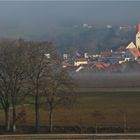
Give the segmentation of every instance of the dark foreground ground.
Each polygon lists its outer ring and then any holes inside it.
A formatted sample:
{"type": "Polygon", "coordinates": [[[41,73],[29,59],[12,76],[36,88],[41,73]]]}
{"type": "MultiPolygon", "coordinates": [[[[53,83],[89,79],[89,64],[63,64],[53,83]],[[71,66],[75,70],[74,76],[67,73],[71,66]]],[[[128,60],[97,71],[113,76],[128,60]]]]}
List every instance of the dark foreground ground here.
{"type": "Polygon", "coordinates": [[[126,140],[126,139],[133,140],[140,139],[140,134],[37,134],[35,135],[4,135],[0,136],[0,139],[3,140],[56,140],[60,139],[67,140],[96,140],[103,139],[101,140],[105,139],[107,140],[111,139],[114,140],[116,139],[123,140],[121,139],[126,140]]]}

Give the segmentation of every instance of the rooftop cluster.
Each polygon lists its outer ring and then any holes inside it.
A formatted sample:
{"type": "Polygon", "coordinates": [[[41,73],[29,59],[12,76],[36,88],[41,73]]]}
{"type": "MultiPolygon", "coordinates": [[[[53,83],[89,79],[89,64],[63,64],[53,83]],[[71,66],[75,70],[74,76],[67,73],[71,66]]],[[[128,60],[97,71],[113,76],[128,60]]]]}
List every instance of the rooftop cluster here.
{"type": "Polygon", "coordinates": [[[126,62],[130,62],[140,64],[140,27],[140,23],[137,27],[136,41],[136,45],[132,42],[127,46],[119,47],[116,51],[112,51],[114,50],[100,52],[99,54],[88,53],[86,52],[83,54],[76,52],[72,54],[66,53],[63,54],[63,59],[62,66],[63,68],[67,68],[69,70],[73,70],[77,72],[79,72],[85,69],[88,70],[98,71],[99,70],[106,70],[110,69],[114,71],[118,71],[118,68],[123,66],[126,62]]]}

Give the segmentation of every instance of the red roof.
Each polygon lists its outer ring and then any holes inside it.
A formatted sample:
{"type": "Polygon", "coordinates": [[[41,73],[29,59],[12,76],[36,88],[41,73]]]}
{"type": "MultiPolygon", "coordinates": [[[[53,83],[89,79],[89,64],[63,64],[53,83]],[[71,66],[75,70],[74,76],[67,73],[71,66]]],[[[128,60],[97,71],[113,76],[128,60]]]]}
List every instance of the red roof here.
{"type": "Polygon", "coordinates": [[[140,53],[138,49],[136,48],[132,48],[128,50],[132,53],[132,55],[135,57],[139,57],[140,55],[140,53]]]}
{"type": "Polygon", "coordinates": [[[100,62],[102,63],[97,63],[95,64],[97,68],[103,69],[109,67],[111,65],[106,63],[100,62]]]}
{"type": "Polygon", "coordinates": [[[140,32],[140,24],[138,24],[137,27],[137,32],[140,32]]]}

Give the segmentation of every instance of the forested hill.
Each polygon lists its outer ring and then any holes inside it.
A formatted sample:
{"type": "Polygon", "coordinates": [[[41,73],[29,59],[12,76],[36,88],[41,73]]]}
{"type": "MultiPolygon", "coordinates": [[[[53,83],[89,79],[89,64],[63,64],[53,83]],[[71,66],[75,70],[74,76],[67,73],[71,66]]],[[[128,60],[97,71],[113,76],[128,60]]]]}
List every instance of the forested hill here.
{"type": "Polygon", "coordinates": [[[93,26],[89,28],[87,27],[83,27],[83,25],[75,25],[69,24],[67,25],[55,25],[42,27],[41,30],[38,28],[19,28],[14,28],[14,30],[8,30],[8,32],[4,34],[0,35],[0,37],[10,37],[27,39],[32,40],[45,40],[52,41],[60,51],[61,52],[71,52],[75,51],[82,52],[90,52],[94,53],[107,50],[114,50],[120,47],[120,46],[124,46],[128,45],[128,43],[135,40],[136,29],[133,27],[129,29],[122,29],[120,30],[119,26],[114,26],[111,28],[107,28],[106,26],[102,27],[95,27],[93,26]]]}
{"type": "Polygon", "coordinates": [[[135,40],[136,29],[135,28],[125,29],[121,29],[121,31],[119,27],[106,28],[106,27],[100,27],[85,28],[82,26],[61,26],[55,30],[51,30],[46,33],[43,35],[36,37],[36,39],[46,39],[46,38],[54,42],[61,52],[81,51],[84,52],[98,52],[108,50],[114,50],[120,47],[120,46],[124,46],[128,45],[128,43],[135,40]]]}

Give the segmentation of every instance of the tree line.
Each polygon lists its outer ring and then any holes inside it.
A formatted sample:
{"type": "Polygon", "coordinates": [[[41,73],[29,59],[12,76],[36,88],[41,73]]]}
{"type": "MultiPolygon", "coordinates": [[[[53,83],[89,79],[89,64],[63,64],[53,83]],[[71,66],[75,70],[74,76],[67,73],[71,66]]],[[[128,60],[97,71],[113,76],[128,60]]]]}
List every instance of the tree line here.
{"type": "MultiPolygon", "coordinates": [[[[53,34],[54,35],[55,33],[55,36],[52,36],[52,34],[48,32],[47,33],[45,36],[51,38],[52,41],[56,43],[59,50],[63,53],[67,52],[71,52],[72,53],[77,51],[82,53],[86,52],[91,53],[99,53],[103,51],[106,51],[115,50],[122,46],[127,46],[131,41],[135,41],[135,36],[136,32],[135,28],[130,29],[132,30],[126,29],[122,29],[121,31],[119,27],[114,25],[112,28],[100,27],[86,28],[80,27],[74,28],[73,26],[67,27],[69,26],[64,26],[53,34]]],[[[44,36],[42,37],[43,39],[44,37],[44,36]]]]}
{"type": "Polygon", "coordinates": [[[66,71],[62,69],[60,60],[58,56],[57,52],[53,44],[49,42],[43,41],[33,42],[35,41],[25,41],[21,39],[17,40],[10,40],[6,39],[0,41],[0,100],[1,106],[4,112],[5,124],[4,122],[5,131],[11,131],[16,132],[17,128],[17,106],[24,103],[25,99],[30,97],[34,99],[35,123],[35,129],[38,133],[40,125],[39,119],[40,115],[39,111],[40,107],[40,98],[45,99],[46,107],[49,112],[49,127],[50,133],[53,129],[52,120],[52,114],[57,105],[62,103],[64,104],[72,101],[74,93],[73,91],[74,87],[73,81],[66,71]],[[12,123],[10,127],[10,117],[9,112],[11,108],[12,112],[12,123]]]}

